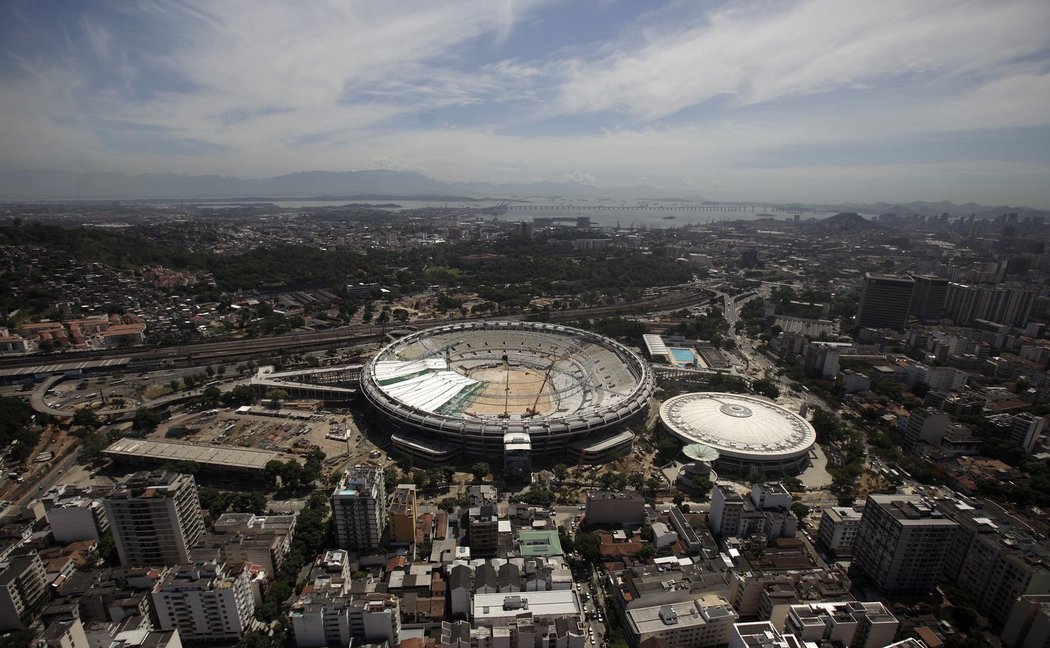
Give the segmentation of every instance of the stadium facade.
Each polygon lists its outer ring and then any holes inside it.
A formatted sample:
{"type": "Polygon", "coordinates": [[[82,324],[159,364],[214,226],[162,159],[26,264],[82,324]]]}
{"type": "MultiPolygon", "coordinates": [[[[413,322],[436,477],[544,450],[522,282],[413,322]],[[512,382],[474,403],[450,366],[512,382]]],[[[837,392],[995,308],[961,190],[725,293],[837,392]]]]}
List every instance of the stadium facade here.
{"type": "Polygon", "coordinates": [[[569,464],[592,457],[580,449],[595,444],[630,443],[634,435],[623,433],[628,425],[647,414],[654,389],[653,373],[647,363],[624,345],[591,332],[556,324],[509,321],[478,321],[433,328],[411,334],[386,346],[364,368],[360,381],[361,393],[390,431],[394,451],[424,463],[441,463],[464,455],[489,458],[503,457],[519,467],[530,461],[559,459],[569,464]]]}

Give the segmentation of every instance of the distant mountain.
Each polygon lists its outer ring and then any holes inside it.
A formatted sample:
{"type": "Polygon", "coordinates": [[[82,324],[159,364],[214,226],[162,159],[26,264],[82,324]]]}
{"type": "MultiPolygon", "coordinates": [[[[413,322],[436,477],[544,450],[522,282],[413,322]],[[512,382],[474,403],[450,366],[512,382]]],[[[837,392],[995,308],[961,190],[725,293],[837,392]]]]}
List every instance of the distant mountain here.
{"type": "Polygon", "coordinates": [[[1007,213],[1017,213],[1023,216],[1028,215],[1050,217],[1050,211],[1021,206],[990,206],[977,204],[972,202],[959,205],[948,201],[932,202],[917,201],[909,203],[851,203],[832,205],[787,205],[782,207],[791,208],[814,208],[824,211],[859,212],[869,214],[895,214],[901,216],[909,216],[913,214],[927,216],[936,216],[947,212],[952,218],[973,216],[983,219],[991,219],[1007,213]]]}
{"type": "Polygon", "coordinates": [[[373,170],[338,172],[310,171],[255,180],[212,175],[158,174],[128,175],[102,172],[82,173],[51,170],[0,172],[0,200],[76,199],[101,200],[140,199],[295,198],[337,196],[411,197],[416,196],[438,197],[479,196],[508,197],[514,196],[643,197],[653,194],[654,188],[645,186],[625,187],[602,187],[573,182],[547,182],[498,184],[476,183],[446,183],[412,171],[373,170]]]}

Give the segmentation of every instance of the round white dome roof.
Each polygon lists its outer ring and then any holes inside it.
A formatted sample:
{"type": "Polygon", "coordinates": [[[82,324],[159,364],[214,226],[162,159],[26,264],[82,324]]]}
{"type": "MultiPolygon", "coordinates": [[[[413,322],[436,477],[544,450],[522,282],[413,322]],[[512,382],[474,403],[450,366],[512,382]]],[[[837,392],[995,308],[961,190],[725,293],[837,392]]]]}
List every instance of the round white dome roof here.
{"type": "Polygon", "coordinates": [[[710,392],[682,394],[663,403],[660,409],[661,420],[670,432],[685,443],[701,443],[716,449],[721,455],[743,459],[773,460],[790,458],[808,452],[815,442],[816,436],[812,426],[802,417],[765,399],[747,395],[710,392]]]}

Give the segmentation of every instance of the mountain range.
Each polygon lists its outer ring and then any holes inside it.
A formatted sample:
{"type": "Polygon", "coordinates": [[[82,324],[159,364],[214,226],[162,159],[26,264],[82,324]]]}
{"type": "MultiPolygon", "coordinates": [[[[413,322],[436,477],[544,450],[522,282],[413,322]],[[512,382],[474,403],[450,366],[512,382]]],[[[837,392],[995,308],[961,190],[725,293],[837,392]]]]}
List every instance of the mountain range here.
{"type": "MultiPolygon", "coordinates": [[[[443,182],[418,172],[380,169],[342,172],[308,171],[260,179],[246,179],[226,176],[161,173],[133,175],[105,172],[74,172],[54,170],[0,171],[0,200],[104,200],[297,199],[380,200],[386,199],[465,200],[472,198],[506,199],[611,198],[704,202],[705,198],[698,196],[669,198],[665,191],[649,185],[617,187],[595,185],[574,181],[550,181],[496,184],[491,183],[443,182]]],[[[944,201],[897,204],[885,202],[862,204],[779,204],[780,208],[834,212],[883,213],[937,215],[946,212],[955,217],[973,214],[980,218],[993,218],[1004,213],[1050,216],[1050,212],[1026,207],[988,206],[971,203],[960,205],[944,201]]]]}
{"type": "Polygon", "coordinates": [[[81,200],[269,198],[382,197],[399,198],[444,196],[451,198],[465,196],[506,198],[516,196],[549,197],[562,196],[587,197],[652,197],[658,192],[651,186],[605,187],[570,181],[496,184],[482,183],[446,183],[414,171],[372,170],[338,172],[310,171],[259,179],[246,179],[216,175],[158,174],[129,175],[106,172],[73,172],[53,170],[0,171],[0,200],[81,200]]]}

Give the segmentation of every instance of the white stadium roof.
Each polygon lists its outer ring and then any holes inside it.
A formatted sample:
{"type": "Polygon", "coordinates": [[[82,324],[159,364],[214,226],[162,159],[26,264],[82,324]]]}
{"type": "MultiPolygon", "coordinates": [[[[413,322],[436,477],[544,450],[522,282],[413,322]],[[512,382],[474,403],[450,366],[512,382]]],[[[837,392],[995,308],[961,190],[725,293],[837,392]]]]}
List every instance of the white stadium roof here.
{"type": "Polygon", "coordinates": [[[743,459],[774,460],[790,458],[808,452],[815,442],[816,436],[812,426],[800,416],[765,399],[747,395],[707,392],[682,394],[664,402],[660,409],[661,420],[668,430],[685,443],[700,443],[716,449],[720,455],[743,459]]]}

